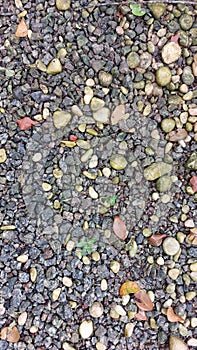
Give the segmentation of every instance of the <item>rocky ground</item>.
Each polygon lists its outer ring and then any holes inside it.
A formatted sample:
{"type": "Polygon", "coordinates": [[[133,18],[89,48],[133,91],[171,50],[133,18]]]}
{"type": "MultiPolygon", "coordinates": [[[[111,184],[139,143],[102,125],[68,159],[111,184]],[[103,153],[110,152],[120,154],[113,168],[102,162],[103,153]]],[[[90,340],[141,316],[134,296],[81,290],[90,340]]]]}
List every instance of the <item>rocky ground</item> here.
{"type": "Polygon", "coordinates": [[[102,5],[97,2],[60,0],[38,1],[16,0],[7,4],[0,1],[0,119],[0,167],[0,247],[1,286],[0,291],[0,349],[39,350],[81,350],[85,349],[148,350],[177,350],[194,349],[197,345],[196,333],[197,229],[196,211],[197,189],[197,92],[196,87],[197,65],[197,34],[196,17],[197,5],[171,4],[154,4],[145,6],[142,14],[127,5],[102,5]]]}

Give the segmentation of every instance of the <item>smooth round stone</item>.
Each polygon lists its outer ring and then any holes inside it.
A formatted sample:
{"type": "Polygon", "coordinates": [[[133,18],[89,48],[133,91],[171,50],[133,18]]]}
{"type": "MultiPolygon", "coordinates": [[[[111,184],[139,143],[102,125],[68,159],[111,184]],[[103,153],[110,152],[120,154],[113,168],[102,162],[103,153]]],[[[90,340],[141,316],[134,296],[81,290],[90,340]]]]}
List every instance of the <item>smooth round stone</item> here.
{"type": "Polygon", "coordinates": [[[102,291],[106,291],[108,287],[107,280],[106,279],[102,279],[101,282],[101,283],[100,287],[102,291]]]}
{"type": "Polygon", "coordinates": [[[64,11],[69,9],[70,8],[71,0],[56,0],[56,6],[58,10],[60,10],[64,11]]]}
{"type": "Polygon", "coordinates": [[[120,263],[119,262],[114,260],[115,261],[111,261],[110,265],[110,269],[113,271],[111,272],[118,273],[120,268],[120,263]]]}
{"type": "Polygon", "coordinates": [[[121,305],[117,305],[114,307],[114,311],[120,316],[124,316],[122,317],[126,316],[126,311],[124,309],[121,305]]]}
{"type": "Polygon", "coordinates": [[[35,153],[32,158],[33,162],[39,162],[42,158],[42,154],[40,153],[35,153]]]}
{"type": "Polygon", "coordinates": [[[121,170],[125,168],[127,165],[127,161],[124,156],[120,155],[112,155],[111,159],[110,160],[110,165],[113,169],[117,170],[121,170]]]}
{"type": "Polygon", "coordinates": [[[110,177],[111,173],[111,169],[106,167],[105,168],[104,167],[102,171],[104,176],[108,178],[110,177]]]}
{"type": "Polygon", "coordinates": [[[51,184],[47,183],[48,182],[43,182],[42,185],[42,189],[46,192],[50,191],[52,187],[51,184]]]}
{"type": "Polygon", "coordinates": [[[164,175],[168,173],[172,170],[172,165],[167,163],[161,162],[157,162],[153,163],[144,170],[144,176],[146,180],[151,181],[152,181],[159,178],[164,175]]]}
{"type": "Polygon", "coordinates": [[[72,287],[73,283],[71,278],[67,277],[63,277],[63,280],[62,281],[64,286],[68,287],[68,288],[72,287]]]}
{"type": "Polygon", "coordinates": [[[155,19],[159,19],[164,13],[166,8],[166,5],[161,3],[158,3],[154,4],[149,4],[148,6],[152,13],[155,19]]]}
{"type": "Polygon", "coordinates": [[[192,328],[196,328],[197,326],[197,317],[192,317],[191,320],[191,326],[192,328]]]}
{"type": "Polygon", "coordinates": [[[37,278],[37,271],[35,267],[32,267],[30,270],[30,278],[32,282],[35,282],[37,278]]]}
{"type": "Polygon", "coordinates": [[[94,329],[92,320],[85,320],[80,324],[79,329],[79,333],[83,339],[85,339],[89,338],[92,334],[94,329]]]}
{"type": "Polygon", "coordinates": [[[127,57],[127,63],[129,67],[129,68],[133,69],[137,67],[138,65],[139,67],[140,61],[140,56],[135,52],[130,52],[127,57]]]}
{"type": "Polygon", "coordinates": [[[62,65],[59,59],[58,58],[54,58],[49,64],[47,67],[46,72],[48,74],[57,74],[62,72],[62,65]]]}
{"type": "Polygon", "coordinates": [[[97,262],[98,261],[100,261],[100,256],[99,252],[96,251],[92,253],[92,259],[97,262]]]}
{"type": "Polygon", "coordinates": [[[97,199],[98,198],[98,194],[91,185],[89,188],[89,196],[93,199],[97,199]]]}
{"type": "Polygon", "coordinates": [[[57,168],[53,170],[53,176],[57,179],[61,178],[63,175],[63,171],[61,169],[57,168]]]}
{"type": "Polygon", "coordinates": [[[85,89],[84,102],[85,104],[89,104],[93,97],[94,93],[91,87],[86,86],[85,89]]]}
{"type": "Polygon", "coordinates": [[[185,343],[179,338],[175,336],[170,335],[172,336],[170,336],[169,345],[169,350],[188,350],[188,348],[186,344],[187,343],[185,343]]]}
{"type": "Polygon", "coordinates": [[[173,280],[176,280],[178,277],[180,272],[178,268],[172,268],[174,269],[170,269],[168,272],[168,276],[173,280]]]}
{"type": "Polygon", "coordinates": [[[173,237],[167,237],[163,242],[163,249],[166,254],[170,256],[173,256],[177,254],[180,248],[180,245],[178,241],[173,237]]]}
{"type": "Polygon", "coordinates": [[[170,83],[172,75],[171,76],[171,72],[169,68],[164,66],[159,68],[158,68],[156,72],[156,81],[158,85],[162,86],[166,86],[170,83]]]}
{"type": "Polygon", "coordinates": [[[166,118],[162,120],[161,125],[162,130],[167,133],[171,132],[174,128],[175,127],[175,123],[174,119],[170,118],[166,118]]]}
{"type": "Polygon", "coordinates": [[[192,27],[193,23],[193,17],[188,14],[183,14],[179,19],[179,21],[180,25],[183,30],[188,30],[192,27]]]}
{"type": "Polygon", "coordinates": [[[21,313],[18,318],[18,325],[20,326],[24,326],[27,320],[27,315],[28,317],[27,311],[26,313],[25,311],[21,313]]]}
{"type": "Polygon", "coordinates": [[[194,299],[196,296],[196,292],[192,291],[190,291],[186,293],[185,296],[186,300],[190,301],[194,299]]]}
{"type": "Polygon", "coordinates": [[[108,73],[104,71],[100,71],[98,75],[99,81],[99,82],[102,86],[107,87],[111,85],[112,81],[113,78],[111,73],[108,73]]]}
{"type": "Polygon", "coordinates": [[[59,299],[61,292],[61,288],[56,288],[52,293],[52,299],[53,301],[57,301],[59,299]]]}
{"type": "Polygon", "coordinates": [[[83,112],[81,110],[77,105],[73,105],[71,108],[71,112],[75,115],[79,117],[83,116],[83,112]]]}
{"type": "Polygon", "coordinates": [[[90,158],[89,167],[91,169],[96,168],[98,164],[98,156],[97,155],[93,155],[91,159],[90,158]]]}
{"type": "Polygon", "coordinates": [[[6,161],[7,157],[6,152],[4,148],[0,148],[0,163],[2,163],[6,161]]]}
{"type": "Polygon", "coordinates": [[[134,327],[135,325],[132,323],[127,323],[125,326],[124,332],[124,336],[127,338],[131,337],[133,333],[134,327]]]}
{"type": "Polygon", "coordinates": [[[71,119],[71,114],[68,112],[62,110],[58,110],[53,113],[53,120],[54,126],[58,129],[65,127],[70,121],[71,119]]]}
{"type": "Polygon", "coordinates": [[[90,109],[91,107],[92,112],[96,112],[97,111],[103,107],[104,107],[105,103],[103,100],[96,97],[93,97],[90,104],[90,109]]]}
{"type": "Polygon", "coordinates": [[[104,124],[108,124],[110,120],[110,112],[109,108],[105,107],[103,107],[97,111],[93,112],[93,117],[96,121],[104,124]]]}
{"type": "Polygon", "coordinates": [[[181,48],[177,43],[173,42],[169,42],[163,47],[162,52],[162,58],[164,62],[164,63],[168,64],[172,63],[176,61],[180,58],[181,54],[181,48]]]}
{"type": "Polygon", "coordinates": [[[76,349],[67,342],[65,342],[62,344],[63,350],[74,350],[76,349]]]}
{"type": "Polygon", "coordinates": [[[81,162],[85,163],[86,162],[92,157],[93,153],[93,149],[90,149],[88,150],[82,155],[80,159],[81,161],[81,162]]]}
{"type": "Polygon", "coordinates": [[[170,176],[166,175],[165,175],[161,177],[157,180],[156,185],[158,191],[161,192],[165,192],[169,191],[172,185],[172,180],[170,176]]]}
{"type": "Polygon", "coordinates": [[[80,139],[76,141],[76,143],[79,148],[87,150],[91,148],[89,147],[91,147],[89,142],[85,140],[80,139]]]}
{"type": "Polygon", "coordinates": [[[106,350],[107,348],[105,345],[100,342],[97,342],[96,345],[96,349],[99,350],[106,350]]]}
{"type": "Polygon", "coordinates": [[[101,317],[103,313],[104,309],[102,304],[100,303],[102,302],[94,302],[92,306],[89,308],[89,312],[92,317],[97,318],[101,317]]]}
{"type": "Polygon", "coordinates": [[[193,272],[197,272],[197,262],[190,264],[190,270],[193,272]]]}
{"type": "Polygon", "coordinates": [[[57,58],[64,57],[66,57],[67,53],[66,49],[65,48],[61,48],[58,52],[57,54],[57,58]]]}
{"type": "Polygon", "coordinates": [[[185,68],[184,66],[183,72],[181,78],[183,83],[189,86],[193,84],[195,79],[193,74],[192,73],[191,67],[187,66],[185,68]]]}
{"type": "Polygon", "coordinates": [[[24,254],[25,255],[21,255],[17,257],[17,261],[21,263],[26,263],[28,260],[28,255],[24,254]]]}
{"type": "Polygon", "coordinates": [[[189,169],[193,170],[197,170],[197,152],[194,152],[189,158],[186,164],[186,167],[189,169]]]}

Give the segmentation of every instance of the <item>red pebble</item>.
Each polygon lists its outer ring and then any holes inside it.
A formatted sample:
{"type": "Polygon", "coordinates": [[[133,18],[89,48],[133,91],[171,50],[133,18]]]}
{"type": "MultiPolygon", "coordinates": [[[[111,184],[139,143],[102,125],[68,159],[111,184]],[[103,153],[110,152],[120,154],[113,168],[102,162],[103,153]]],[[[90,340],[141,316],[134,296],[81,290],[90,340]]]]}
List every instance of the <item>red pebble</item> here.
{"type": "Polygon", "coordinates": [[[69,138],[70,141],[77,141],[78,139],[79,138],[75,135],[70,135],[69,138]]]}

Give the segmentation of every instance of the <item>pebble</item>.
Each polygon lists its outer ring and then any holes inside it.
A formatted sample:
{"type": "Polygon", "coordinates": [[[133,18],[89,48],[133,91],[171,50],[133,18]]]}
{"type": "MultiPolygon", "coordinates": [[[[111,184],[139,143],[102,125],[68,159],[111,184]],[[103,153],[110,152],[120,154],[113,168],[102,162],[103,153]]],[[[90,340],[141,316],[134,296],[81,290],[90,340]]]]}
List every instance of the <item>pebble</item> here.
{"type": "Polygon", "coordinates": [[[190,301],[194,299],[196,296],[196,292],[192,291],[188,292],[185,294],[185,296],[186,300],[190,301]]]}
{"type": "Polygon", "coordinates": [[[85,92],[84,99],[84,103],[88,105],[88,103],[89,105],[94,95],[94,93],[91,87],[86,86],[84,92],[85,92]]]}
{"type": "Polygon", "coordinates": [[[111,174],[111,169],[110,168],[106,168],[106,167],[102,169],[102,172],[105,177],[109,178],[111,174]]]}
{"type": "Polygon", "coordinates": [[[37,278],[37,271],[35,267],[32,267],[30,270],[30,278],[32,282],[35,282],[37,278]]]}
{"type": "Polygon", "coordinates": [[[105,103],[103,100],[96,97],[93,97],[90,104],[90,109],[91,107],[92,112],[95,112],[104,107],[105,103]]]}
{"type": "Polygon", "coordinates": [[[162,58],[165,64],[170,64],[176,61],[180,58],[181,54],[181,48],[177,43],[173,42],[168,42],[162,49],[162,58]]]}
{"type": "Polygon", "coordinates": [[[34,334],[38,332],[38,327],[34,325],[32,325],[29,330],[30,332],[30,333],[34,334]]]}
{"type": "Polygon", "coordinates": [[[195,272],[197,272],[197,262],[193,262],[195,263],[190,264],[190,271],[195,272]]]}
{"type": "Polygon", "coordinates": [[[116,106],[114,110],[111,115],[111,124],[114,125],[118,124],[123,118],[124,120],[125,114],[125,105],[123,104],[116,106]]]}
{"type": "Polygon", "coordinates": [[[114,311],[119,315],[124,317],[125,315],[126,317],[126,312],[122,306],[121,305],[117,305],[114,307],[114,311]]]}
{"type": "Polygon", "coordinates": [[[104,309],[102,304],[100,303],[102,302],[94,302],[92,306],[89,308],[89,312],[92,317],[97,318],[101,317],[103,313],[104,309]]]}
{"type": "Polygon", "coordinates": [[[100,261],[100,256],[99,252],[96,251],[92,253],[92,259],[97,262],[100,261]]]}
{"type": "Polygon", "coordinates": [[[62,72],[62,65],[59,59],[58,58],[54,58],[49,64],[47,67],[46,72],[47,74],[51,74],[52,75],[57,74],[62,72]]]}
{"type": "Polygon", "coordinates": [[[153,163],[144,170],[144,176],[146,180],[151,181],[152,181],[172,171],[172,165],[167,163],[161,162],[155,162],[157,163],[153,163]]]}
{"type": "Polygon", "coordinates": [[[110,161],[110,165],[113,169],[117,170],[121,170],[125,169],[127,165],[127,161],[125,157],[121,155],[115,154],[113,156],[112,154],[110,161]]]}
{"type": "Polygon", "coordinates": [[[24,326],[27,320],[28,315],[26,311],[25,311],[21,313],[18,318],[18,325],[20,326],[24,326]]]}
{"type": "Polygon", "coordinates": [[[193,23],[193,17],[190,15],[188,14],[184,14],[180,16],[179,21],[180,25],[183,30],[188,30],[192,27],[193,23]]]}
{"type": "Polygon", "coordinates": [[[57,289],[53,290],[52,295],[52,299],[53,301],[57,301],[58,300],[61,293],[61,288],[55,288],[57,289]]]}
{"type": "Polygon", "coordinates": [[[156,74],[156,81],[159,86],[166,86],[170,83],[172,76],[170,69],[167,67],[161,67],[157,69],[156,74]]]}
{"type": "Polygon", "coordinates": [[[186,167],[189,169],[193,170],[197,170],[197,152],[194,152],[189,158],[186,164],[186,167]]]}
{"type": "Polygon", "coordinates": [[[83,339],[87,339],[88,338],[92,335],[94,328],[93,329],[93,324],[92,320],[85,320],[80,324],[79,329],[79,333],[83,339]]]}
{"type": "Polygon", "coordinates": [[[93,155],[89,162],[89,168],[92,169],[97,167],[98,163],[98,156],[97,155],[93,155]]]}
{"type": "Polygon", "coordinates": [[[3,304],[1,302],[0,307],[0,316],[4,315],[4,314],[6,310],[3,304]]]}
{"type": "Polygon", "coordinates": [[[94,112],[93,113],[93,118],[98,122],[105,124],[109,124],[110,118],[110,112],[109,108],[105,107],[103,107],[98,110],[94,112]]]}
{"type": "Polygon", "coordinates": [[[42,189],[46,192],[50,191],[52,187],[51,184],[47,183],[48,182],[43,182],[42,185],[42,189]]]}
{"type": "Polygon", "coordinates": [[[114,274],[115,272],[115,274],[119,272],[120,268],[120,263],[119,262],[114,260],[115,261],[111,261],[110,264],[110,269],[111,269],[114,274]]]}
{"type": "Polygon", "coordinates": [[[102,279],[101,282],[101,283],[100,287],[102,291],[106,291],[108,287],[107,280],[106,279],[102,279]]]}
{"type": "Polygon", "coordinates": [[[185,342],[184,342],[179,338],[175,336],[170,335],[172,336],[170,336],[169,345],[169,350],[188,350],[188,348],[185,342]]]}
{"type": "Polygon", "coordinates": [[[101,86],[108,87],[111,85],[113,78],[111,73],[108,73],[104,71],[99,71],[98,77],[99,79],[99,84],[100,82],[101,86]]]}
{"type": "Polygon", "coordinates": [[[28,260],[28,255],[24,254],[22,255],[21,255],[17,257],[17,261],[21,263],[26,263],[28,260]]]}
{"type": "Polygon", "coordinates": [[[69,9],[70,8],[71,0],[56,0],[56,6],[58,10],[60,10],[64,11],[69,9]]]}
{"type": "Polygon", "coordinates": [[[88,190],[89,194],[89,196],[93,199],[97,199],[98,198],[98,194],[92,186],[90,186],[88,190]]]}
{"type": "Polygon", "coordinates": [[[157,180],[156,185],[158,191],[161,192],[165,192],[169,191],[172,185],[172,180],[170,176],[166,175],[165,175],[161,177],[157,180]]]}
{"type": "Polygon", "coordinates": [[[88,150],[81,156],[81,158],[80,159],[82,163],[84,163],[88,161],[90,158],[91,160],[91,158],[93,154],[93,149],[92,148],[88,150]]]}
{"type": "Polygon", "coordinates": [[[62,344],[63,350],[77,350],[67,342],[65,342],[62,344]]]}
{"type": "Polygon", "coordinates": [[[75,115],[79,117],[82,117],[83,116],[83,112],[81,110],[77,105],[73,105],[71,108],[71,112],[75,115]]]}
{"type": "Polygon", "coordinates": [[[149,4],[148,6],[152,13],[155,19],[159,19],[164,13],[166,9],[166,5],[162,3],[158,3],[154,4],[149,4]]]}
{"type": "Polygon", "coordinates": [[[164,239],[163,244],[163,249],[164,251],[167,255],[172,256],[176,255],[179,251],[180,249],[180,245],[178,241],[173,237],[168,237],[164,239]]]}
{"type": "Polygon", "coordinates": [[[175,127],[175,120],[171,118],[166,118],[162,120],[161,125],[162,130],[167,133],[171,132],[175,127]]]}
{"type": "Polygon", "coordinates": [[[89,142],[84,140],[80,140],[80,139],[76,141],[76,143],[79,148],[87,150],[90,149],[91,146],[89,142]]]}
{"type": "Polygon", "coordinates": [[[188,346],[195,347],[197,347],[197,339],[193,338],[190,338],[187,342],[188,346]]]}
{"type": "Polygon", "coordinates": [[[71,278],[67,277],[63,277],[62,284],[63,282],[63,285],[69,288],[72,287],[73,283],[71,278]]]}
{"type": "Polygon", "coordinates": [[[168,276],[173,280],[176,280],[178,277],[180,272],[178,268],[172,268],[174,269],[170,269],[168,272],[168,276]]]}
{"type": "Polygon", "coordinates": [[[99,350],[106,350],[107,348],[105,345],[100,342],[97,342],[96,345],[96,349],[99,350]]]}
{"type": "Polygon", "coordinates": [[[138,54],[135,52],[130,52],[127,57],[127,63],[129,67],[129,68],[133,69],[137,67],[138,65],[139,67],[140,62],[140,58],[138,54]]]}
{"type": "Polygon", "coordinates": [[[6,161],[7,157],[6,152],[4,148],[0,148],[0,163],[2,163],[6,161]]]}
{"type": "Polygon", "coordinates": [[[62,110],[58,110],[53,113],[53,120],[54,126],[58,129],[60,129],[64,127],[70,122],[71,118],[71,114],[68,112],[62,110]]]}
{"type": "Polygon", "coordinates": [[[196,328],[197,326],[197,317],[192,317],[191,320],[191,326],[192,328],[196,328]]]}
{"type": "Polygon", "coordinates": [[[124,332],[124,336],[127,338],[132,336],[134,330],[134,326],[136,326],[132,323],[127,323],[125,326],[124,332]]]}

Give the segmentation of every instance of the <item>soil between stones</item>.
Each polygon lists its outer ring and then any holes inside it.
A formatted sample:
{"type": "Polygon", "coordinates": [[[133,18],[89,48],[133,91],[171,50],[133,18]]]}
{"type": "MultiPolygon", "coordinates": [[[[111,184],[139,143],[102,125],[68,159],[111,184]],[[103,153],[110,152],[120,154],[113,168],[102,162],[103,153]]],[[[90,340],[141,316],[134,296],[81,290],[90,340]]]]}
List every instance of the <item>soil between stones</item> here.
{"type": "Polygon", "coordinates": [[[31,2],[17,0],[8,6],[1,5],[0,115],[1,119],[0,176],[1,197],[0,202],[1,256],[0,328],[17,326],[21,337],[16,344],[0,339],[1,349],[99,349],[173,349],[189,346],[196,346],[195,331],[197,320],[195,315],[196,301],[196,192],[189,181],[197,173],[197,96],[196,92],[197,60],[197,35],[195,6],[152,5],[146,8],[146,14],[142,17],[133,16],[128,6],[105,6],[87,9],[88,1],[71,3],[66,1],[31,2]],[[119,297],[119,288],[127,279],[137,282],[141,289],[147,290],[154,304],[154,310],[147,313],[147,321],[136,321],[137,308],[132,296],[124,298],[119,297]],[[113,233],[112,227],[114,215],[120,215],[129,230],[127,240],[123,243],[113,233]],[[38,121],[37,125],[25,131],[20,130],[15,121],[26,116],[38,121]],[[153,247],[148,242],[148,236],[165,232],[168,236],[160,247],[153,247]],[[28,37],[18,38],[14,34],[22,16],[29,27],[28,37]],[[184,319],[183,323],[167,321],[166,311],[169,306],[184,319]],[[80,6],[82,10],[74,10],[80,6]]]}

